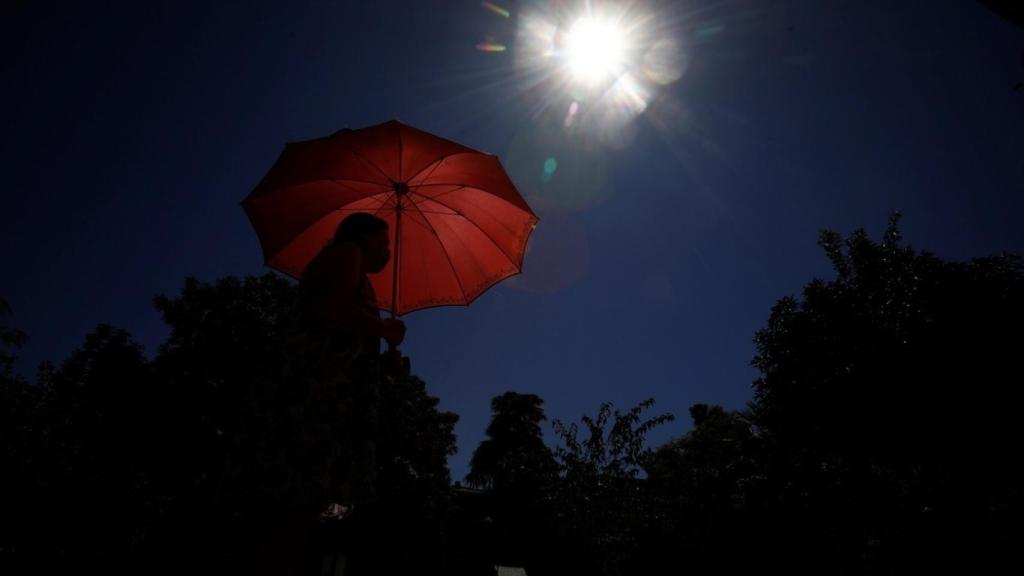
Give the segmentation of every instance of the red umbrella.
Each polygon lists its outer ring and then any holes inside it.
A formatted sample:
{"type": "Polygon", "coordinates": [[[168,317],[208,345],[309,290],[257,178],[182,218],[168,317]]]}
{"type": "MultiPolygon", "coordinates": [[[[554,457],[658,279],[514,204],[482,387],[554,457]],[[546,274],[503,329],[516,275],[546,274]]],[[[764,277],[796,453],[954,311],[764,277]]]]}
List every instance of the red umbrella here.
{"type": "Polygon", "coordinates": [[[342,219],[354,212],[369,212],[388,221],[393,255],[386,269],[370,277],[380,307],[396,316],[432,306],[467,305],[498,281],[521,272],[527,240],[539,220],[515,188],[496,156],[478,151],[395,121],[391,121],[361,129],[339,131],[332,136],[287,144],[279,158],[256,188],[241,203],[259,237],[266,265],[299,279],[311,259],[329,242],[342,219]]]}

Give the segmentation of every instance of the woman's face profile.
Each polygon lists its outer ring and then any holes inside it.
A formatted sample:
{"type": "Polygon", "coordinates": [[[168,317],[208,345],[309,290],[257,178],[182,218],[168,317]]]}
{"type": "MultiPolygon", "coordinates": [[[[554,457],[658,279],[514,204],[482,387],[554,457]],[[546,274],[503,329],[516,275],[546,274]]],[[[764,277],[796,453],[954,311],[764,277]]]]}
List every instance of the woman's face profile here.
{"type": "Polygon", "coordinates": [[[367,272],[372,273],[376,273],[382,271],[390,258],[389,237],[388,231],[386,228],[377,232],[367,235],[364,249],[365,267],[367,272]]]}

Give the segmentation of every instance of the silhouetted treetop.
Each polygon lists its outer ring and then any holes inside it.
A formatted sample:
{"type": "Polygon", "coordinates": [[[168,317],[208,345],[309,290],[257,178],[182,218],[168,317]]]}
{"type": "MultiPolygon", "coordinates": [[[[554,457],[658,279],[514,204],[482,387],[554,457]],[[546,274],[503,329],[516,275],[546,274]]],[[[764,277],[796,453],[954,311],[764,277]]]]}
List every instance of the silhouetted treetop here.
{"type": "Polygon", "coordinates": [[[0,298],[0,376],[9,376],[13,370],[13,365],[17,357],[16,353],[28,339],[28,335],[23,331],[16,328],[10,324],[10,319],[13,315],[11,307],[5,299],[0,298]]]}
{"type": "Polygon", "coordinates": [[[538,395],[507,392],[491,400],[492,418],[486,432],[488,438],[481,443],[474,452],[470,464],[470,471],[466,478],[470,484],[481,487],[501,489],[532,484],[534,488],[548,480],[555,472],[555,462],[552,452],[544,443],[540,425],[546,418],[542,407],[543,401],[538,395]]]}
{"type": "Polygon", "coordinates": [[[769,444],[771,476],[779,483],[779,505],[793,513],[818,515],[830,510],[828,542],[822,532],[806,534],[808,549],[840,549],[843,561],[863,569],[864,557],[891,566],[901,562],[935,562],[936,567],[954,556],[990,559],[1024,515],[1020,497],[1024,490],[1017,421],[1022,399],[1020,352],[1024,347],[1024,277],[1020,256],[1004,254],[954,263],[903,244],[895,214],[880,241],[872,241],[862,229],[844,239],[834,231],[823,231],[820,241],[836,272],[834,280],[815,279],[804,287],[802,298],[784,297],[773,307],[767,326],[756,334],[757,354],[753,362],[760,372],[751,406],[752,419],[769,444]],[[885,555],[908,554],[917,554],[899,559],[885,555]]]}

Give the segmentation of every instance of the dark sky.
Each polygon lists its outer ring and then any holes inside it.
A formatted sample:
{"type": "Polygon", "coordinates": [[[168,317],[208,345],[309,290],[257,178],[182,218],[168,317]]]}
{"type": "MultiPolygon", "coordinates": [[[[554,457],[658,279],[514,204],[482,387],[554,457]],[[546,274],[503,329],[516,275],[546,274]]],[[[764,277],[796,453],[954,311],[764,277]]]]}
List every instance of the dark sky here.
{"type": "Polygon", "coordinates": [[[681,49],[674,83],[648,85],[643,113],[602,126],[597,113],[579,117],[600,129],[570,137],[563,123],[573,97],[528,65],[523,25],[544,20],[537,3],[494,2],[512,13],[507,18],[475,1],[413,2],[252,2],[28,2],[3,9],[3,175],[0,228],[5,263],[0,292],[14,308],[14,324],[30,333],[17,369],[30,378],[42,359],[63,360],[100,321],[128,329],[151,357],[168,332],[150,301],[155,294],[177,295],[187,274],[209,282],[223,276],[265,273],[257,238],[238,203],[263,176],[286,142],[397,119],[499,156],[542,220],[531,241],[523,275],[490,290],[469,307],[430,309],[404,317],[410,327],[404,349],[443,407],[461,415],[452,477],[460,479],[489,419],[489,399],[509,389],[540,394],[550,417],[574,420],[608,400],[625,409],[650,396],[679,419],[651,436],[656,443],[690,428],[687,407],[698,401],[740,408],[751,398],[753,333],[766,322],[771,304],[830,269],[815,241],[820,229],[881,231],[891,210],[901,210],[906,241],[951,259],[1024,249],[1024,100],[1023,31],[972,0],[869,2],[683,0],[635,6],[655,17],[646,24],[681,49]],[[477,44],[505,45],[505,52],[482,51],[477,44]]]}

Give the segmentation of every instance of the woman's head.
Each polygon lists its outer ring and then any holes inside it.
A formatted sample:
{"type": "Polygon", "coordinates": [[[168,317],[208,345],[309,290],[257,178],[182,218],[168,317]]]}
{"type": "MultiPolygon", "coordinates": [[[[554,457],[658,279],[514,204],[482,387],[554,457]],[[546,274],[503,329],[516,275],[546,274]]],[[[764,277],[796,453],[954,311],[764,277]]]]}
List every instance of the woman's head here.
{"type": "Polygon", "coordinates": [[[353,242],[362,249],[364,268],[369,272],[373,273],[381,271],[390,259],[389,239],[387,222],[373,215],[363,212],[356,212],[346,217],[337,228],[334,238],[334,243],[347,242],[353,242]]]}

